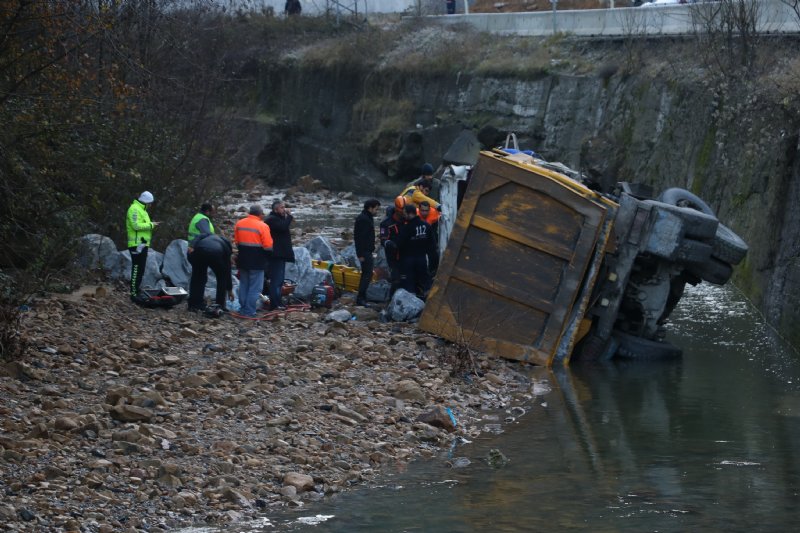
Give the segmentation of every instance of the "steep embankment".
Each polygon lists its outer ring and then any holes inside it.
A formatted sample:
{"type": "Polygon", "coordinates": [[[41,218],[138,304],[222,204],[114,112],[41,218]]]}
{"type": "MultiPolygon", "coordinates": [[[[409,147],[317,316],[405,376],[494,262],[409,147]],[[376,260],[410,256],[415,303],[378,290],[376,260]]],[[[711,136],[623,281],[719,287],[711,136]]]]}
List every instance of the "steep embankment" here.
{"type": "Polygon", "coordinates": [[[795,229],[800,221],[800,167],[796,156],[800,131],[800,62],[788,53],[797,42],[762,41],[747,51],[708,39],[600,42],[491,37],[430,27],[416,27],[405,30],[370,30],[298,49],[280,59],[260,60],[257,77],[257,115],[248,120],[253,142],[238,154],[245,171],[274,180],[309,173],[335,187],[353,189],[362,194],[397,189],[396,182],[408,179],[425,159],[438,163],[447,147],[462,128],[473,129],[486,146],[498,144],[509,130],[517,133],[523,143],[547,157],[581,169],[606,186],[622,180],[650,184],[656,193],[670,186],[685,187],[705,199],[724,222],[746,239],[752,250],[736,271],[735,281],[785,336],[800,347],[799,313],[792,303],[800,300],[800,235],[795,229]]]}

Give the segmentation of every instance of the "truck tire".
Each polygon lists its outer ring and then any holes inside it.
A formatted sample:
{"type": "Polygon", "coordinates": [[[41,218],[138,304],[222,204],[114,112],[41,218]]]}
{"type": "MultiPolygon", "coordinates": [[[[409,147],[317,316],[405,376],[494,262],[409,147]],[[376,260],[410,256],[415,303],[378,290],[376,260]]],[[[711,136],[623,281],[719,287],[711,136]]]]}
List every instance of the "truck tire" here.
{"type": "Polygon", "coordinates": [[[712,247],[712,256],[725,263],[736,265],[740,263],[747,254],[749,248],[747,244],[734,232],[729,228],[721,223],[719,223],[714,241],[712,247]]]}
{"type": "Polygon", "coordinates": [[[715,213],[704,201],[694,194],[682,188],[669,188],[659,195],[658,200],[662,202],[681,207],[688,207],[712,216],[716,217],[715,213]]]}
{"type": "Polygon", "coordinates": [[[669,342],[651,340],[625,333],[615,329],[612,335],[619,344],[616,352],[615,357],[622,359],[637,360],[659,360],[676,358],[682,356],[682,350],[669,342]]]}
{"type": "Polygon", "coordinates": [[[642,203],[664,211],[669,211],[682,219],[684,223],[685,236],[696,240],[712,242],[715,237],[718,224],[718,220],[712,215],[707,214],[692,208],[678,206],[664,202],[653,200],[644,200],[642,203]]]}
{"type": "Polygon", "coordinates": [[[710,259],[712,252],[712,245],[699,241],[688,239],[684,239],[679,245],[675,255],[675,259],[684,263],[702,263],[710,259]]]}
{"type": "Polygon", "coordinates": [[[703,280],[716,285],[723,285],[729,280],[732,275],[733,269],[731,265],[718,259],[712,257],[704,263],[690,265],[686,269],[689,273],[698,277],[703,280]]]}

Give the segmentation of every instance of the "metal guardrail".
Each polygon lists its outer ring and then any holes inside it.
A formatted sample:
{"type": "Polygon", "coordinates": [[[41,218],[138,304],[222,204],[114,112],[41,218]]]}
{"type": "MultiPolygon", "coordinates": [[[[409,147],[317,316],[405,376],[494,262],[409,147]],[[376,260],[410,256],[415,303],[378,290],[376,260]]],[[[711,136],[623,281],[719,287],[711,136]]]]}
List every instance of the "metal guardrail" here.
{"type": "MultiPolygon", "coordinates": [[[[557,33],[565,33],[580,36],[610,36],[683,35],[695,33],[702,28],[702,10],[711,9],[714,3],[668,5],[653,7],[632,7],[608,9],[511,13],[474,13],[463,15],[431,16],[442,24],[467,24],[487,33],[529,36],[545,36],[557,33]]],[[[759,4],[758,32],[770,34],[800,34],[800,16],[789,4],[779,0],[761,0],[759,4]]]]}

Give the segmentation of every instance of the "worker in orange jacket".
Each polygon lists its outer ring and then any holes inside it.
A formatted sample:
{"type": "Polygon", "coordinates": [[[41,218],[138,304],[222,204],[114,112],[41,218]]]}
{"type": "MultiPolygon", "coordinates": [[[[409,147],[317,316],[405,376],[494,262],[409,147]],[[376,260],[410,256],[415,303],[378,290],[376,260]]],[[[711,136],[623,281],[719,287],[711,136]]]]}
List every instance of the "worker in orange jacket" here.
{"type": "Polygon", "coordinates": [[[264,283],[264,272],[268,267],[273,246],[273,242],[269,227],[263,220],[263,208],[259,205],[251,205],[248,216],[238,221],[234,229],[234,239],[238,252],[237,256],[238,262],[240,284],[239,289],[240,314],[249,317],[255,317],[257,305],[264,283]]]}

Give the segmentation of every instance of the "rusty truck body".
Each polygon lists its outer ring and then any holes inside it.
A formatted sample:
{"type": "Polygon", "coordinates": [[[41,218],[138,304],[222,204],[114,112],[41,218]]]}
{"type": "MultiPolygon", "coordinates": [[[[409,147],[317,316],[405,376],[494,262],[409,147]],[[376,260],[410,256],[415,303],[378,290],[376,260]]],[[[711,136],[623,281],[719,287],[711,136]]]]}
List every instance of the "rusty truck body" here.
{"type": "Polygon", "coordinates": [[[668,189],[655,200],[625,182],[606,192],[591,187],[578,172],[524,154],[493,150],[480,153],[444,249],[439,269],[419,323],[420,328],[455,342],[499,356],[544,365],[568,365],[571,361],[620,357],[676,357],[681,351],[665,340],[665,323],[688,283],[727,283],[734,265],[747,254],[747,245],[733,232],[719,222],[704,202],[684,189],[668,189]]]}

